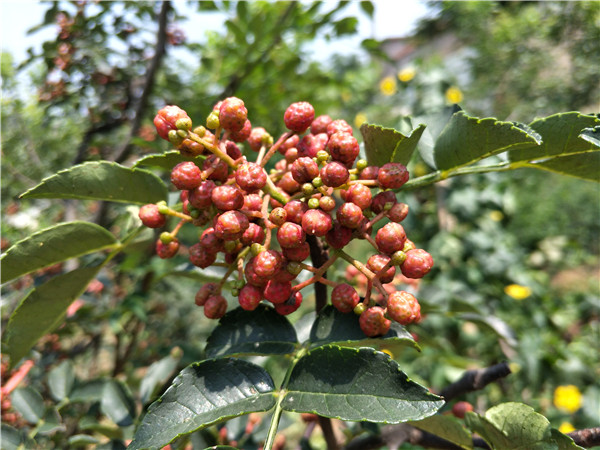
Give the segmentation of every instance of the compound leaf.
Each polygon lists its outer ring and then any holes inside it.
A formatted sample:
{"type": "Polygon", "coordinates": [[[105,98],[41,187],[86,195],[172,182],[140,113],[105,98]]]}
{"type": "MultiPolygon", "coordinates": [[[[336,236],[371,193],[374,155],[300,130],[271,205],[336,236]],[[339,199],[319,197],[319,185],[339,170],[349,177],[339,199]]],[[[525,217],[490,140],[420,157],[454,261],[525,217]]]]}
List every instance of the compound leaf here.
{"type": "Polygon", "coordinates": [[[382,423],[397,423],[425,418],[435,413],[444,403],[442,398],[432,394],[424,387],[410,380],[400,369],[397,363],[384,353],[368,348],[347,348],[331,345],[316,348],[300,359],[293,368],[282,404],[282,409],[290,411],[315,413],[322,416],[352,421],[366,421],[382,423]]]}
{"type": "Polygon", "coordinates": [[[13,245],[0,259],[2,264],[1,279],[2,283],[34,271],[68,259],[104,249],[113,246],[117,242],[113,235],[105,229],[95,224],[79,221],[63,223],[45,229],[31,235],[13,245]]]}
{"type": "Polygon", "coordinates": [[[208,339],[206,350],[207,357],[212,358],[221,356],[244,355],[266,355],[289,354],[293,352],[298,341],[295,329],[284,315],[277,314],[274,308],[260,304],[254,311],[246,311],[240,307],[229,312],[223,317],[208,339]]]}
{"type": "Polygon", "coordinates": [[[20,198],[66,198],[100,200],[141,204],[152,203],[167,199],[167,187],[158,177],[150,172],[135,168],[131,169],[112,162],[102,161],[98,162],[87,162],[59,172],[45,179],[41,183],[22,194],[20,198]]]}
{"type": "Polygon", "coordinates": [[[5,332],[6,346],[3,350],[9,355],[11,365],[15,365],[33,346],[41,337],[50,332],[61,323],[69,305],[84,292],[86,287],[99,271],[99,267],[89,267],[78,269],[55,277],[30,291],[22,300],[10,317],[5,332]]]}
{"type": "Polygon", "coordinates": [[[191,364],[179,374],[161,398],[152,404],[138,429],[129,449],[160,449],[178,437],[221,421],[253,412],[266,411],[275,406],[274,387],[273,381],[265,370],[258,366],[245,361],[231,358],[220,358],[191,364]]]}
{"type": "Polygon", "coordinates": [[[425,125],[420,125],[407,135],[391,128],[387,128],[377,125],[365,123],[360,128],[364,143],[366,157],[369,165],[375,165],[380,166],[389,162],[398,162],[406,165],[410,159],[422,134],[425,129],[425,125]]]}
{"type": "Polygon", "coordinates": [[[387,350],[396,355],[400,353],[403,348],[407,346],[412,347],[418,350],[420,349],[412,336],[405,328],[398,324],[394,323],[387,334],[379,338],[367,338],[364,333],[360,328],[357,315],[351,313],[345,314],[340,312],[331,305],[327,305],[318,315],[310,331],[310,341],[313,347],[329,344],[334,344],[346,347],[373,347],[379,350],[387,350]]]}
{"type": "Polygon", "coordinates": [[[502,122],[492,118],[486,118],[482,119],[466,115],[462,110],[454,114],[439,136],[434,147],[435,166],[441,170],[447,170],[470,164],[508,150],[536,147],[540,144],[538,136],[530,134],[525,130],[510,122],[502,122]]]}

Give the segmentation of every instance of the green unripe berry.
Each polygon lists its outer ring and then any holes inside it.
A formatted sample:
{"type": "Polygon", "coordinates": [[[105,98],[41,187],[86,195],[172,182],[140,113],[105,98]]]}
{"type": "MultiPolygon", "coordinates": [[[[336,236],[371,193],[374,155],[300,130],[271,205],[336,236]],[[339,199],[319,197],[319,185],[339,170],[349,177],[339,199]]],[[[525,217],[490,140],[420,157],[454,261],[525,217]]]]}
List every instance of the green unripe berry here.
{"type": "Polygon", "coordinates": [[[354,309],[353,311],[355,314],[360,316],[367,309],[364,303],[359,303],[354,309]]]}
{"type": "Polygon", "coordinates": [[[273,143],[274,141],[272,136],[267,133],[265,133],[262,138],[261,140],[262,144],[266,146],[270,146],[274,144],[273,143]]]}
{"type": "Polygon", "coordinates": [[[319,150],[316,155],[317,161],[323,163],[328,161],[329,157],[330,156],[328,152],[324,150],[319,150]]]}
{"type": "Polygon", "coordinates": [[[314,191],[314,186],[310,183],[304,183],[302,186],[302,191],[305,195],[309,195],[313,193],[314,191]]]}
{"type": "Polygon", "coordinates": [[[293,261],[289,261],[286,267],[286,269],[290,274],[294,275],[298,275],[303,269],[300,263],[293,261]]]}
{"type": "Polygon", "coordinates": [[[266,250],[264,246],[258,243],[253,243],[250,248],[251,253],[255,256],[256,256],[260,253],[265,251],[266,250]]]}
{"type": "Polygon", "coordinates": [[[309,208],[311,209],[315,209],[319,208],[319,199],[314,198],[310,198],[307,203],[309,208]]]}
{"type": "Polygon", "coordinates": [[[363,159],[359,159],[356,163],[356,168],[360,171],[364,170],[368,165],[368,163],[367,161],[363,159]]]}
{"type": "Polygon", "coordinates": [[[416,246],[411,241],[407,240],[405,243],[402,251],[406,253],[408,251],[416,249],[416,246]]]}
{"type": "Polygon", "coordinates": [[[357,174],[350,174],[349,180],[352,181],[354,181],[358,179],[358,178],[357,174]]]}
{"type": "Polygon", "coordinates": [[[192,122],[190,118],[188,117],[185,117],[178,119],[175,124],[178,129],[187,131],[191,129],[192,127],[192,122]]]}
{"type": "Polygon", "coordinates": [[[206,128],[202,125],[195,128],[194,128],[193,132],[199,136],[200,137],[204,137],[204,136],[206,133],[206,128]]]}
{"type": "Polygon", "coordinates": [[[170,232],[169,232],[166,231],[161,233],[159,238],[162,243],[166,245],[167,244],[168,244],[174,240],[174,238],[170,232]]]}
{"type": "Polygon", "coordinates": [[[404,251],[400,250],[392,254],[391,259],[392,264],[396,266],[398,266],[402,264],[406,259],[406,254],[404,251]]]}
{"type": "Polygon", "coordinates": [[[323,182],[321,178],[322,177],[315,177],[312,181],[312,185],[316,188],[323,186],[323,182]]]}
{"type": "Polygon", "coordinates": [[[159,213],[163,214],[167,214],[170,212],[170,208],[165,204],[167,203],[162,204],[161,202],[161,204],[157,204],[158,210],[159,213]]]}
{"type": "Polygon", "coordinates": [[[390,202],[386,202],[383,209],[385,210],[383,211],[389,211],[394,205],[394,203],[390,202]]]}
{"type": "Polygon", "coordinates": [[[170,143],[177,147],[183,142],[184,138],[180,136],[179,137],[178,131],[181,131],[179,130],[170,130],[168,133],[168,139],[170,143]]]}
{"type": "Polygon", "coordinates": [[[239,289],[235,288],[232,288],[230,291],[231,295],[234,297],[238,297],[239,295],[239,289]]]}
{"type": "Polygon", "coordinates": [[[225,241],[224,243],[224,247],[225,251],[230,253],[231,252],[235,251],[236,248],[239,242],[239,241],[235,240],[237,241],[225,241]]]}
{"type": "Polygon", "coordinates": [[[188,131],[186,130],[179,129],[177,130],[177,134],[181,139],[185,139],[188,135],[188,131]]]}
{"type": "Polygon", "coordinates": [[[240,289],[242,289],[246,283],[242,280],[236,280],[233,284],[233,288],[240,289]]]}
{"type": "Polygon", "coordinates": [[[217,111],[212,111],[207,118],[207,120],[206,124],[207,128],[215,130],[220,127],[219,112],[217,111]]]}
{"type": "Polygon", "coordinates": [[[201,212],[200,210],[189,205],[188,208],[189,214],[192,219],[196,219],[200,217],[201,212]]]}

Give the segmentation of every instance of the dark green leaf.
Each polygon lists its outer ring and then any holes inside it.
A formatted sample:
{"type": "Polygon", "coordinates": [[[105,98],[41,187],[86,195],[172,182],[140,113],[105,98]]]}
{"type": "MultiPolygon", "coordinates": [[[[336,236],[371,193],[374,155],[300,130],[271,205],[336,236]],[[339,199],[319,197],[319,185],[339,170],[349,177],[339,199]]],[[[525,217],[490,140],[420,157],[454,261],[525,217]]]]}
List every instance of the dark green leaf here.
{"type": "Polygon", "coordinates": [[[327,344],[335,344],[347,347],[373,347],[380,350],[388,350],[393,354],[398,355],[404,347],[408,346],[419,350],[419,347],[410,333],[403,327],[396,323],[393,324],[389,331],[385,336],[378,338],[368,338],[360,328],[358,320],[358,316],[352,313],[341,313],[336,308],[331,305],[327,305],[319,314],[314,322],[310,334],[311,347],[315,347],[327,344]]]}
{"type": "Polygon", "coordinates": [[[517,161],[523,161],[540,160],[548,157],[555,156],[586,152],[598,149],[594,143],[579,137],[580,133],[586,128],[594,127],[600,125],[600,119],[590,115],[586,115],[576,112],[569,112],[554,115],[544,118],[536,120],[529,124],[531,128],[541,135],[543,142],[539,147],[514,150],[509,153],[509,159],[514,162],[517,161]]]}
{"type": "Polygon", "coordinates": [[[415,148],[425,128],[425,125],[420,125],[409,134],[405,135],[393,129],[365,123],[360,128],[363,138],[365,149],[365,154],[370,165],[375,165],[380,166],[389,162],[399,162],[406,165],[410,159],[415,148]]]}
{"type": "Polygon", "coordinates": [[[31,387],[16,388],[12,393],[11,396],[12,405],[17,412],[22,415],[26,421],[32,424],[37,424],[44,416],[45,409],[44,408],[43,398],[39,392],[31,387]]]}
{"type": "Polygon", "coordinates": [[[436,141],[434,148],[434,154],[435,164],[438,169],[447,170],[470,164],[491,156],[510,150],[535,147],[539,145],[538,139],[510,122],[502,122],[492,118],[486,118],[482,119],[468,116],[462,111],[454,114],[436,141]]]}
{"type": "Polygon", "coordinates": [[[373,17],[374,11],[374,7],[373,2],[369,1],[360,1],[360,6],[361,10],[371,18],[373,17]]]}
{"type": "Polygon", "coordinates": [[[28,436],[25,430],[18,430],[3,423],[1,425],[1,446],[2,450],[14,450],[36,448],[35,442],[30,438],[28,436]]]}
{"type": "Polygon", "coordinates": [[[583,153],[555,157],[532,164],[528,166],[547,170],[566,175],[574,176],[580,178],[592,181],[600,181],[600,151],[594,151],[583,153]]]}
{"type": "Polygon", "coordinates": [[[83,434],[72,435],[68,440],[69,448],[82,447],[86,447],[90,445],[97,445],[100,441],[96,438],[92,436],[83,434]]]}
{"type": "Polygon", "coordinates": [[[341,36],[355,33],[357,29],[358,23],[358,19],[354,17],[346,17],[334,23],[333,24],[336,36],[341,36]]]}
{"type": "Polygon", "coordinates": [[[38,339],[47,334],[62,323],[66,311],[69,305],[83,293],[86,287],[99,271],[99,267],[88,267],[77,269],[68,273],[57,276],[30,291],[27,296],[23,298],[11,316],[5,331],[6,347],[2,350],[10,356],[11,365],[15,365],[31,349],[38,339]]]}
{"type": "Polygon", "coordinates": [[[41,183],[22,194],[20,198],[67,198],[101,200],[141,204],[158,202],[167,198],[167,189],[163,182],[152,173],[139,169],[131,169],[112,162],[101,161],[103,162],[87,162],[59,172],[45,179],[41,183]]]}
{"type": "Polygon", "coordinates": [[[600,126],[597,126],[593,128],[586,128],[582,130],[579,136],[582,140],[583,139],[597,147],[600,147],[600,126]]]}
{"type": "Polygon", "coordinates": [[[583,447],[579,446],[574,442],[572,438],[560,432],[559,430],[552,428],[551,431],[552,440],[557,444],[559,450],[583,450],[583,447]]]}
{"type": "Polygon", "coordinates": [[[101,400],[104,387],[106,380],[102,379],[98,379],[94,380],[91,380],[76,384],[72,390],[69,396],[69,400],[72,402],[96,402],[101,400]]]}
{"type": "Polygon", "coordinates": [[[275,406],[274,385],[268,373],[260,367],[248,362],[231,358],[221,358],[191,364],[176,377],[171,386],[160,399],[152,404],[138,429],[130,446],[131,450],[144,448],[159,449],[178,437],[227,419],[253,412],[266,411],[275,406]]]}
{"type": "Polygon", "coordinates": [[[51,370],[48,376],[48,383],[51,395],[55,401],[60,401],[69,396],[75,380],[75,376],[73,366],[69,360],[65,360],[51,370]]]}
{"type": "Polygon", "coordinates": [[[444,108],[438,112],[415,118],[415,122],[424,123],[427,127],[424,132],[422,137],[418,144],[419,152],[422,159],[432,168],[437,169],[434,157],[434,147],[437,139],[453,115],[462,109],[457,105],[452,105],[444,108]]]}
{"type": "Polygon", "coordinates": [[[127,447],[122,440],[118,439],[114,439],[109,442],[96,446],[96,450],[126,450],[127,447]]]}
{"type": "Polygon", "coordinates": [[[46,412],[43,418],[43,421],[41,425],[38,429],[39,433],[47,435],[50,435],[58,431],[66,431],[66,427],[62,422],[61,418],[58,412],[55,408],[51,407],[46,412]]]}
{"type": "Polygon", "coordinates": [[[112,234],[98,225],[86,222],[75,221],[61,224],[39,231],[18,242],[6,251],[0,260],[2,264],[1,283],[5,282],[25,274],[74,257],[101,250],[114,245],[116,241],[112,234]]]}
{"type": "Polygon", "coordinates": [[[107,416],[116,424],[123,427],[133,424],[133,420],[136,416],[135,405],[134,399],[123,382],[114,380],[108,380],[104,385],[101,401],[101,411],[107,416]]]}
{"type": "Polygon", "coordinates": [[[293,352],[297,343],[297,338],[295,330],[286,317],[275,312],[274,308],[260,303],[254,311],[246,311],[240,307],[229,312],[223,317],[208,339],[206,350],[207,357],[212,358],[221,356],[244,355],[264,355],[289,354],[293,352]]]}
{"type": "Polygon", "coordinates": [[[144,166],[155,167],[171,171],[174,166],[182,162],[191,161],[196,163],[201,168],[205,157],[203,156],[190,157],[182,155],[178,150],[174,150],[159,154],[150,154],[143,157],[136,161],[133,166],[134,167],[144,166]]]}
{"type": "Polygon", "coordinates": [[[293,369],[282,404],[283,409],[288,411],[316,413],[322,416],[352,421],[366,421],[384,423],[397,423],[425,418],[435,413],[444,403],[441,398],[430,393],[427,389],[412,381],[401,371],[397,363],[385,354],[368,348],[351,349],[331,345],[316,348],[300,359],[293,369]]]}
{"type": "Polygon", "coordinates": [[[410,422],[411,425],[422,430],[432,433],[439,437],[455,444],[465,449],[473,449],[472,437],[470,433],[466,430],[458,420],[453,417],[437,414],[436,414],[419,421],[410,422]]]}
{"type": "Polygon", "coordinates": [[[140,389],[140,396],[143,404],[147,403],[154,395],[156,389],[168,381],[175,371],[181,355],[181,349],[179,352],[175,352],[176,356],[172,354],[157,361],[150,365],[144,377],[141,382],[140,389]]]}

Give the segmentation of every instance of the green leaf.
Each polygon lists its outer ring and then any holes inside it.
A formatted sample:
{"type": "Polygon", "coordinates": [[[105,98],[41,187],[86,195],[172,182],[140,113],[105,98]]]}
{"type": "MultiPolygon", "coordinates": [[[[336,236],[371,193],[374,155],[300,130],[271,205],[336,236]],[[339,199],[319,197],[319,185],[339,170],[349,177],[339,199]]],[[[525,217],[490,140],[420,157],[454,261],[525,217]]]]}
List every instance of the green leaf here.
{"type": "Polygon", "coordinates": [[[97,402],[101,400],[105,384],[107,380],[103,379],[95,379],[76,384],[69,396],[69,400],[72,402],[97,402]]]}
{"type": "Polygon", "coordinates": [[[2,450],[14,450],[36,448],[36,443],[32,439],[28,437],[26,430],[18,430],[3,423],[1,425],[1,446],[2,450]]]}
{"type": "Polygon", "coordinates": [[[125,427],[131,425],[136,416],[135,403],[133,397],[124,383],[120,381],[112,380],[107,380],[104,385],[101,401],[101,409],[104,414],[110,418],[113,422],[121,427],[125,427]]]}
{"type": "Polygon", "coordinates": [[[473,449],[472,437],[470,433],[466,430],[458,420],[453,417],[437,414],[436,414],[419,421],[410,422],[410,425],[420,429],[434,434],[437,436],[455,444],[465,449],[473,449]]]}
{"type": "Polygon", "coordinates": [[[338,21],[333,22],[334,31],[336,36],[341,36],[355,33],[357,29],[358,23],[358,19],[355,17],[346,17],[338,21]]]}
{"type": "Polygon", "coordinates": [[[38,431],[40,434],[50,435],[58,431],[66,431],[66,427],[62,422],[62,420],[56,408],[51,407],[46,410],[46,412],[44,416],[42,424],[39,426],[38,431]]]}
{"type": "Polygon", "coordinates": [[[160,449],[178,437],[221,421],[253,412],[266,411],[275,406],[274,387],[273,380],[264,369],[246,361],[230,358],[221,358],[191,364],[178,375],[164,395],[150,406],[129,447],[131,450],[145,448],[160,449]]]}
{"type": "Polygon", "coordinates": [[[568,175],[592,181],[600,181],[600,151],[591,152],[555,157],[529,165],[529,167],[534,167],[565,175],[568,175]]]}
{"type": "Polygon", "coordinates": [[[532,135],[510,122],[502,122],[492,118],[486,118],[482,119],[468,116],[462,111],[454,114],[436,141],[434,148],[434,154],[435,164],[438,169],[447,170],[470,164],[505,151],[523,148],[529,148],[539,145],[539,141],[532,135]]]}
{"type": "Polygon", "coordinates": [[[295,349],[297,342],[297,338],[295,330],[286,317],[275,312],[274,308],[260,303],[254,311],[247,311],[239,307],[229,312],[223,317],[208,339],[206,349],[207,357],[212,358],[222,356],[245,355],[279,355],[292,353],[295,349]]]}
{"type": "Polygon", "coordinates": [[[507,344],[512,347],[516,347],[518,343],[513,330],[508,324],[496,316],[486,315],[482,315],[474,313],[464,313],[457,316],[463,321],[472,321],[484,325],[493,331],[501,338],[505,340],[507,344]]]}
{"type": "Polygon", "coordinates": [[[72,435],[68,440],[69,448],[82,447],[86,447],[90,445],[97,445],[100,441],[96,438],[92,436],[83,434],[72,435]]]}
{"type": "Polygon", "coordinates": [[[164,153],[147,155],[138,160],[134,163],[133,167],[145,166],[154,167],[165,169],[170,171],[176,165],[182,162],[190,161],[194,162],[201,167],[206,156],[201,156],[191,157],[182,155],[178,150],[173,150],[164,153]]]}
{"type": "Polygon", "coordinates": [[[516,150],[509,152],[509,159],[513,162],[539,160],[546,158],[555,156],[587,152],[598,149],[594,143],[579,136],[585,128],[594,127],[600,125],[600,119],[594,116],[586,115],[576,112],[569,112],[554,115],[544,118],[536,120],[529,124],[531,128],[541,135],[543,141],[540,146],[533,148],[527,148],[516,150]]]}
{"type": "Polygon", "coordinates": [[[172,354],[157,361],[150,365],[144,377],[141,382],[140,389],[140,397],[143,404],[146,404],[154,395],[157,388],[166,383],[175,371],[180,358],[181,351],[177,352],[177,357],[172,354]]]}
{"type": "Polygon", "coordinates": [[[12,405],[17,412],[22,415],[26,421],[32,424],[37,424],[44,416],[45,409],[42,396],[38,391],[30,387],[24,387],[22,388],[17,388],[12,392],[11,397],[12,405]]]}
{"type": "Polygon", "coordinates": [[[360,328],[358,317],[352,313],[345,314],[340,312],[331,305],[327,305],[318,315],[311,329],[310,336],[311,347],[315,347],[327,344],[335,344],[346,347],[373,347],[380,350],[389,350],[392,354],[397,355],[407,346],[420,350],[418,345],[412,336],[405,328],[395,322],[386,335],[379,338],[367,338],[364,333],[360,328]]]}
{"type": "Polygon", "coordinates": [[[551,435],[553,440],[558,446],[558,450],[583,450],[583,447],[579,446],[574,442],[572,438],[567,435],[560,432],[559,430],[552,428],[551,431],[551,435]]]}
{"type": "Polygon", "coordinates": [[[410,159],[422,134],[425,129],[425,125],[420,124],[416,129],[412,130],[410,134],[406,135],[390,128],[385,128],[381,126],[365,123],[360,128],[363,138],[365,149],[365,153],[369,164],[380,166],[389,162],[398,162],[406,165],[410,159]]]}
{"type": "Polygon", "coordinates": [[[352,421],[366,421],[382,423],[397,423],[425,418],[435,413],[444,403],[443,399],[430,393],[426,388],[410,380],[400,369],[397,363],[385,354],[368,348],[353,349],[330,345],[316,348],[300,359],[293,369],[281,407],[287,411],[315,413],[322,416],[352,421]]]}
{"type": "Polygon", "coordinates": [[[436,112],[414,118],[415,122],[424,123],[427,127],[424,132],[422,137],[418,144],[419,154],[426,164],[435,169],[437,168],[435,163],[434,154],[434,150],[435,142],[447,124],[455,113],[461,110],[460,106],[453,104],[455,105],[448,106],[436,112]]]}
{"type": "Polygon", "coordinates": [[[35,344],[41,337],[50,332],[62,322],[68,306],[83,293],[86,287],[99,271],[100,266],[77,269],[71,272],[57,276],[30,291],[22,300],[10,317],[5,332],[6,346],[3,350],[9,355],[11,365],[15,365],[35,344]]]}
{"type": "Polygon", "coordinates": [[[597,147],[600,147],[600,126],[597,126],[593,128],[584,128],[581,132],[579,136],[580,138],[585,140],[591,143],[597,147]]]}
{"type": "Polygon", "coordinates": [[[87,162],[59,172],[45,179],[41,183],[22,194],[20,198],[66,198],[100,200],[141,204],[152,203],[167,199],[167,188],[157,176],[147,171],[139,169],[131,169],[112,162],[100,161],[102,162],[87,162]]]}
{"type": "Polygon", "coordinates": [[[360,1],[360,6],[361,10],[371,18],[373,17],[374,11],[374,7],[373,2],[369,1],[360,1]]]}
{"type": "Polygon", "coordinates": [[[13,245],[0,259],[2,263],[1,283],[59,262],[113,246],[117,242],[111,233],[98,225],[86,222],[76,221],[56,225],[33,234],[13,245]]]}
{"type": "Polygon", "coordinates": [[[477,433],[493,448],[509,448],[514,450],[572,448],[578,447],[568,446],[568,442],[552,432],[549,421],[543,416],[537,413],[529,406],[519,403],[510,402],[498,405],[488,410],[484,418],[469,411],[465,417],[465,422],[470,429],[477,433]]]}
{"type": "Polygon", "coordinates": [[[54,400],[59,401],[68,397],[74,384],[75,378],[74,369],[72,364],[69,360],[65,360],[51,370],[48,376],[48,383],[51,395],[54,400]]]}

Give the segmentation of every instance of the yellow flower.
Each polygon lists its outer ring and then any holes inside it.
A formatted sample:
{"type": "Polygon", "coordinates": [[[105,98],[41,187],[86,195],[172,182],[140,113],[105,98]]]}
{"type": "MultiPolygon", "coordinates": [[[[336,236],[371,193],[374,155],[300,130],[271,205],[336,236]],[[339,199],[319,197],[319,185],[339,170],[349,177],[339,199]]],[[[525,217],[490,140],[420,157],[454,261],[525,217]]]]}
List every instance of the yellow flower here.
{"type": "Polygon", "coordinates": [[[501,211],[495,210],[493,211],[491,211],[489,215],[492,220],[497,222],[501,221],[504,217],[503,213],[501,211]]]}
{"type": "Polygon", "coordinates": [[[581,407],[583,399],[581,393],[577,387],[573,385],[563,385],[557,387],[554,392],[554,405],[559,409],[567,412],[571,414],[575,412],[581,407]]]}
{"type": "Polygon", "coordinates": [[[356,128],[360,128],[360,126],[364,123],[368,121],[367,118],[367,117],[364,113],[360,113],[360,112],[355,116],[354,120],[354,124],[356,128]]]}
{"type": "Polygon", "coordinates": [[[463,93],[458,87],[452,86],[451,87],[447,89],[445,94],[446,100],[450,103],[460,103],[463,99],[463,93]]]}
{"type": "Polygon", "coordinates": [[[516,300],[523,300],[531,295],[531,289],[525,286],[514,284],[512,284],[505,287],[504,289],[504,293],[516,300]]]}
{"type": "Polygon", "coordinates": [[[399,71],[397,75],[398,79],[402,82],[408,82],[412,80],[415,76],[416,74],[416,70],[412,67],[408,67],[399,71]]]}
{"type": "Polygon", "coordinates": [[[394,78],[390,76],[389,76],[382,79],[379,86],[380,88],[380,92],[384,95],[389,96],[394,95],[397,91],[397,87],[396,82],[394,78]]]}
{"type": "Polygon", "coordinates": [[[559,428],[559,431],[562,433],[566,434],[571,432],[576,430],[575,429],[574,427],[571,423],[567,422],[562,422],[559,428]]]}

